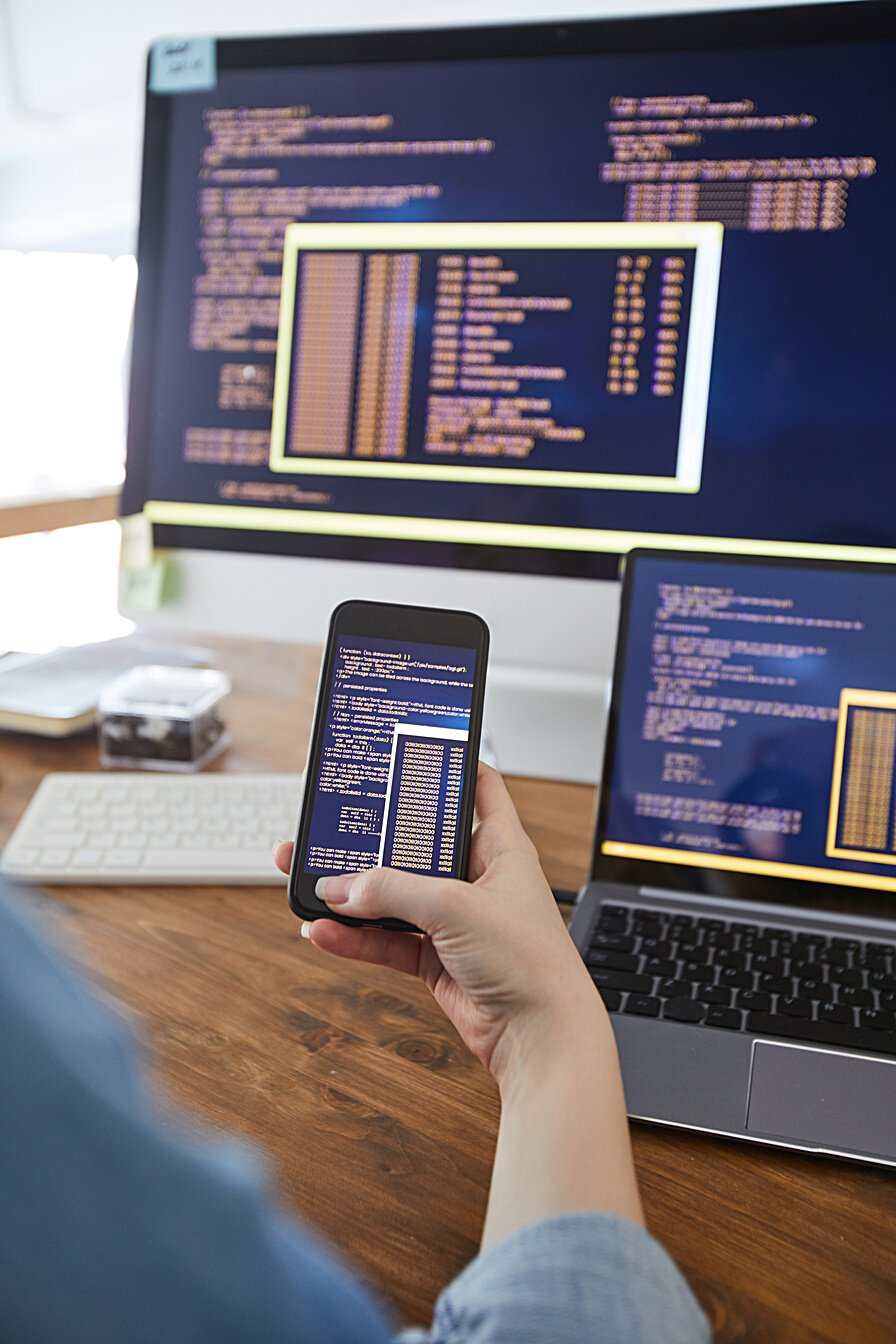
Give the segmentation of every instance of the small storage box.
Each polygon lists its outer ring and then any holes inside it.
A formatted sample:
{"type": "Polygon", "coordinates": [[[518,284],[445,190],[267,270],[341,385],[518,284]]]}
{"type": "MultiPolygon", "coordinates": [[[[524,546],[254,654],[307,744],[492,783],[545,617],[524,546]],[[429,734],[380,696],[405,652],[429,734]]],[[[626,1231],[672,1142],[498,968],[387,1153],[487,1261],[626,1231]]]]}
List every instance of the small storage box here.
{"type": "Polygon", "coordinates": [[[104,767],[192,772],[202,768],[231,744],[222,715],[222,702],[232,687],[226,674],[215,670],[148,665],[136,667],[109,683],[100,694],[98,708],[99,759],[104,767]]]}

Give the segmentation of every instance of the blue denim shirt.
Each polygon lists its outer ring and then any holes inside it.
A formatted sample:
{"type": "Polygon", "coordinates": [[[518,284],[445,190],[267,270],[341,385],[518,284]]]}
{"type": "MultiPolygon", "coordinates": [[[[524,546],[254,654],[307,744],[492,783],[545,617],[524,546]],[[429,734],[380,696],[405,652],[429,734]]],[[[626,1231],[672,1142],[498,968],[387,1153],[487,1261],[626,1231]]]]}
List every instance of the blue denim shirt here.
{"type": "MultiPolygon", "coordinates": [[[[242,1143],[188,1134],[163,1115],[137,1064],[134,1047],[115,1015],[100,1005],[76,974],[37,937],[10,900],[0,901],[0,1338],[19,1344],[350,1344],[386,1344],[391,1326],[360,1281],[275,1203],[259,1156],[242,1143]]],[[[403,1331],[401,1344],[636,1344],[701,1344],[709,1339],[708,1324],[672,1261],[646,1231],[609,1215],[583,1213],[549,1219],[523,1229],[477,1258],[440,1296],[431,1329],[403,1331]]]]}

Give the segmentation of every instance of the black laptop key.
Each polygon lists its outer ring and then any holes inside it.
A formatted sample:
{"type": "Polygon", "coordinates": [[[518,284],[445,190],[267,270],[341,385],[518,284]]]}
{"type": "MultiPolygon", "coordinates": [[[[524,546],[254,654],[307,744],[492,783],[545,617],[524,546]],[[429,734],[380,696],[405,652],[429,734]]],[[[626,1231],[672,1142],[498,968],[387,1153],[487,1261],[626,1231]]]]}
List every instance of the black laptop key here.
{"type": "Polygon", "coordinates": [[[664,1018],[683,1023],[698,1023],[703,1020],[706,1010],[704,1005],[692,999],[680,997],[666,1000],[663,1012],[664,1018]]]}
{"type": "Polygon", "coordinates": [[[856,952],[860,951],[860,944],[858,940],[852,939],[833,937],[830,941],[831,947],[856,952]]]}
{"type": "Polygon", "coordinates": [[[825,976],[825,968],[821,963],[811,959],[802,960],[795,956],[791,962],[791,974],[803,978],[815,980],[821,982],[825,976]]]}
{"type": "Polygon", "coordinates": [[[888,943],[874,942],[870,942],[866,944],[867,948],[870,952],[892,957],[896,957],[896,945],[888,943]]]}
{"type": "Polygon", "coordinates": [[[896,992],[896,975],[888,972],[881,972],[873,970],[868,973],[868,984],[871,988],[890,993],[896,992]]]}
{"type": "Polygon", "coordinates": [[[755,954],[751,964],[754,971],[777,976],[785,975],[787,967],[784,958],[762,954],[755,954]]]}
{"type": "Polygon", "coordinates": [[[635,947],[635,939],[632,935],[608,932],[599,929],[592,941],[592,946],[596,948],[603,948],[623,952],[632,952],[635,947]]]}
{"type": "Polygon", "coordinates": [[[673,998],[681,996],[690,996],[692,986],[688,981],[677,979],[667,979],[660,982],[657,992],[662,998],[673,998]]]}
{"type": "Polygon", "coordinates": [[[896,1015],[892,1011],[864,1009],[859,1012],[859,1025],[864,1028],[891,1032],[896,1031],[896,1015]]]}
{"type": "Polygon", "coordinates": [[[678,956],[683,959],[694,961],[707,962],[709,959],[709,951],[701,945],[689,940],[679,942],[677,950],[678,956]]]}
{"type": "Polygon", "coordinates": [[[592,968],[604,968],[625,971],[637,971],[640,958],[630,953],[619,952],[602,948],[597,948],[587,953],[586,964],[592,968]]]}
{"type": "Polygon", "coordinates": [[[636,994],[630,994],[626,1002],[625,1013],[650,1017],[658,1017],[661,1006],[661,1001],[658,997],[636,994]]]}
{"type": "Polygon", "coordinates": [[[653,977],[648,975],[628,973],[621,971],[599,968],[592,968],[590,972],[592,980],[599,989],[607,988],[638,993],[649,993],[653,987],[653,977]]]}
{"type": "Polygon", "coordinates": [[[740,990],[736,996],[735,1002],[737,1007],[751,1011],[764,1012],[770,1011],[771,1005],[771,996],[764,991],[740,990]]]}
{"type": "Polygon", "coordinates": [[[882,992],[880,998],[880,1007],[885,1010],[896,1011],[896,991],[882,992]]]}
{"type": "Polygon", "coordinates": [[[617,932],[624,933],[628,926],[628,920],[623,916],[614,915],[607,913],[605,909],[600,915],[597,926],[598,930],[602,932],[617,932]]]}
{"type": "Polygon", "coordinates": [[[849,953],[846,949],[840,948],[829,947],[820,949],[818,959],[825,964],[832,967],[845,968],[850,964],[850,957],[849,953]]]}
{"type": "Polygon", "coordinates": [[[785,995],[792,993],[792,982],[790,978],[766,974],[760,974],[759,979],[758,988],[762,989],[769,993],[785,995]]]}
{"type": "Polygon", "coordinates": [[[740,1030],[742,1026],[742,1013],[736,1009],[715,1006],[709,1008],[706,1015],[705,1024],[709,1026],[734,1030],[740,1030]]]}
{"type": "Polygon", "coordinates": [[[718,980],[720,984],[733,988],[744,990],[752,989],[754,985],[754,977],[752,972],[747,970],[740,970],[730,967],[722,967],[719,972],[718,980]]]}
{"type": "Polygon", "coordinates": [[[792,1018],[812,1019],[812,1000],[805,998],[787,995],[780,995],[778,999],[778,1012],[792,1018]]]}
{"type": "Polygon", "coordinates": [[[861,1008],[870,1008],[874,1006],[873,994],[868,990],[857,988],[847,985],[841,985],[838,990],[837,1002],[842,1005],[861,1008]]]}
{"type": "Polygon", "coordinates": [[[698,1001],[713,1005],[728,1007],[731,1003],[732,991],[728,988],[716,985],[705,985],[699,987],[694,996],[698,1001]]]}
{"type": "Polygon", "coordinates": [[[697,926],[704,929],[721,931],[725,929],[725,923],[722,919],[715,918],[702,917],[697,920],[697,926]]]}
{"type": "Polygon", "coordinates": [[[798,981],[798,989],[800,996],[822,1002],[832,1002],[834,997],[834,990],[832,986],[814,979],[807,978],[798,981]]]}
{"type": "Polygon", "coordinates": [[[668,958],[672,955],[673,945],[671,941],[650,936],[641,938],[640,946],[638,950],[647,955],[663,958],[668,958]]]}
{"type": "Polygon", "coordinates": [[[644,916],[635,911],[634,924],[634,931],[644,936],[662,936],[664,927],[662,922],[656,915],[644,916]]]}
{"type": "Polygon", "coordinates": [[[843,1025],[824,1021],[810,1021],[765,1014],[750,1013],[747,1019],[747,1030],[758,1035],[783,1037],[797,1040],[896,1055],[896,1032],[843,1025]]]}
{"type": "Polygon", "coordinates": [[[666,978],[675,976],[677,962],[670,958],[652,957],[648,957],[645,962],[643,970],[650,974],[666,978]]]}
{"type": "Polygon", "coordinates": [[[621,993],[617,990],[606,988],[600,988],[599,991],[601,997],[608,1012],[614,1012],[618,1010],[620,1006],[622,998],[621,993]]]}
{"type": "Polygon", "coordinates": [[[684,929],[691,929],[695,925],[692,917],[681,913],[671,915],[672,926],[684,929]]]}
{"type": "Polygon", "coordinates": [[[852,1025],[853,1019],[853,1013],[850,1007],[834,1004],[820,1004],[817,1011],[817,1017],[819,1021],[838,1025],[852,1025]]]}
{"type": "Polygon", "coordinates": [[[687,961],[682,965],[681,978],[697,984],[712,984],[715,979],[715,972],[713,968],[696,961],[687,961]]]}
{"type": "Polygon", "coordinates": [[[747,956],[744,952],[726,949],[720,949],[713,960],[720,966],[727,966],[737,970],[746,970],[747,956]]]}
{"type": "Polygon", "coordinates": [[[831,966],[829,970],[828,980],[832,983],[859,988],[863,987],[862,973],[859,969],[843,968],[835,966],[831,966]]]}

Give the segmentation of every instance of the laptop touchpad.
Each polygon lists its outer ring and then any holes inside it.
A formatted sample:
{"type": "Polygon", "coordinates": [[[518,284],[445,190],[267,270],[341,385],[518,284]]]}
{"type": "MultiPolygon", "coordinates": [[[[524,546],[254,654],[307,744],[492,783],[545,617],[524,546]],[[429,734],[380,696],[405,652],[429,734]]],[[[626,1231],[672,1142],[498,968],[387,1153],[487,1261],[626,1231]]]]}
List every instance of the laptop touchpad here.
{"type": "Polygon", "coordinates": [[[746,1131],[789,1139],[797,1142],[896,1158],[896,1061],[870,1058],[807,1047],[759,1042],[754,1046],[746,1124],[746,1131]]]}

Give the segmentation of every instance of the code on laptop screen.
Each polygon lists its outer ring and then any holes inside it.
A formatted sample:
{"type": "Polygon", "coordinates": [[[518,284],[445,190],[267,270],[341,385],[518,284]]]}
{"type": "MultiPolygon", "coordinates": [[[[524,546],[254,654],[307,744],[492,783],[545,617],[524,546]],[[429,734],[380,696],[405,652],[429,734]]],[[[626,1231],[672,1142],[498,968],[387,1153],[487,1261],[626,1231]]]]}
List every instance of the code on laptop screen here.
{"type": "Polygon", "coordinates": [[[801,878],[896,891],[896,608],[896,578],[876,569],[817,567],[644,556],[634,560],[619,683],[609,802],[600,853],[740,872],[801,878]]]}

